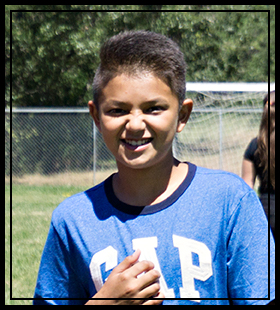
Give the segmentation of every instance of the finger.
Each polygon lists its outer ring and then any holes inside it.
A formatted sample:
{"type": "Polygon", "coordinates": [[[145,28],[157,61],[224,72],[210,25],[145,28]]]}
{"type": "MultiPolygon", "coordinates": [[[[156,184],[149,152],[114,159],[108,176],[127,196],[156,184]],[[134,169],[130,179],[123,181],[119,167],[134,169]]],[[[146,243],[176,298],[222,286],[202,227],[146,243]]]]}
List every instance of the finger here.
{"type": "Polygon", "coordinates": [[[154,264],[152,262],[145,260],[144,261],[138,262],[135,264],[128,270],[126,271],[130,273],[132,277],[138,277],[138,276],[142,277],[144,275],[140,275],[145,272],[146,273],[154,268],[154,264]]]}
{"type": "Polygon", "coordinates": [[[150,298],[158,295],[160,288],[159,279],[160,277],[160,273],[157,271],[153,269],[154,270],[151,270],[142,276],[141,278],[137,279],[140,290],[139,293],[139,298],[150,298]]]}
{"type": "Polygon", "coordinates": [[[153,298],[153,297],[158,295],[160,288],[160,286],[158,282],[154,282],[156,283],[151,284],[139,292],[138,295],[139,298],[145,298],[143,299],[153,298]]]}
{"type": "Polygon", "coordinates": [[[140,256],[141,252],[138,248],[132,255],[126,257],[119,265],[114,268],[111,274],[121,273],[128,269],[135,264],[138,260],[140,256]]]}
{"type": "Polygon", "coordinates": [[[144,302],[144,303],[141,304],[144,305],[158,305],[162,304],[163,300],[160,299],[165,298],[165,296],[162,292],[158,292],[157,296],[156,296],[153,298],[144,302]]]}
{"type": "MultiPolygon", "coordinates": [[[[157,283],[159,287],[159,282],[160,274],[157,270],[153,269],[150,270],[140,277],[138,279],[139,286],[141,290],[142,290],[151,285],[154,283],[157,283]]],[[[154,292],[151,296],[152,296],[156,293],[154,292]]],[[[146,296],[142,297],[145,298],[145,297],[146,296]]]]}

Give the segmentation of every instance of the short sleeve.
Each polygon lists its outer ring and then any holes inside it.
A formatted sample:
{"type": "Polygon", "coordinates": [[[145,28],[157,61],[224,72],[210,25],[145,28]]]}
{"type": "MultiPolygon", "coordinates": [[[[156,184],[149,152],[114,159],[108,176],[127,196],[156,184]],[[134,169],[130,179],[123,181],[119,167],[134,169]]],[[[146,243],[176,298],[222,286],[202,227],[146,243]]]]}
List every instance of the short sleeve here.
{"type": "Polygon", "coordinates": [[[34,296],[33,305],[69,305],[67,304],[75,305],[84,304],[87,300],[67,300],[68,297],[87,298],[86,293],[82,285],[78,276],[72,267],[69,252],[65,243],[57,232],[52,221],[51,223],[49,232],[42,256],[34,296]],[[62,298],[66,300],[56,300],[51,298],[62,298]]]}
{"type": "Polygon", "coordinates": [[[269,229],[267,220],[262,207],[257,197],[253,191],[251,191],[243,197],[230,218],[228,228],[228,249],[227,253],[228,286],[230,298],[233,299],[233,303],[238,305],[247,304],[265,305],[271,300],[275,299],[275,257],[274,240],[269,229]],[[237,297],[244,300],[236,300],[237,297]]]}
{"type": "Polygon", "coordinates": [[[257,138],[254,138],[249,144],[246,149],[244,155],[244,159],[250,160],[250,161],[254,162],[254,154],[257,149],[257,138]]]}

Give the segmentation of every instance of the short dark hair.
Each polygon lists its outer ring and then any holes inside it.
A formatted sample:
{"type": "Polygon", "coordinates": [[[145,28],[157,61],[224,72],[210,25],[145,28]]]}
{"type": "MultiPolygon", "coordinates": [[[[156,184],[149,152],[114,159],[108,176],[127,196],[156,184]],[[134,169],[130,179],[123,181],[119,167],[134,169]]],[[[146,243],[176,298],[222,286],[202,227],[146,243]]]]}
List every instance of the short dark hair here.
{"type": "Polygon", "coordinates": [[[148,31],[128,31],[122,32],[112,37],[103,44],[100,51],[100,64],[96,72],[93,83],[93,99],[98,108],[101,93],[103,89],[111,79],[123,73],[130,75],[136,75],[144,71],[153,73],[170,87],[171,91],[177,96],[180,106],[185,98],[186,84],[185,80],[186,70],[186,64],[183,53],[180,50],[179,46],[172,40],[163,35],[148,31]]]}

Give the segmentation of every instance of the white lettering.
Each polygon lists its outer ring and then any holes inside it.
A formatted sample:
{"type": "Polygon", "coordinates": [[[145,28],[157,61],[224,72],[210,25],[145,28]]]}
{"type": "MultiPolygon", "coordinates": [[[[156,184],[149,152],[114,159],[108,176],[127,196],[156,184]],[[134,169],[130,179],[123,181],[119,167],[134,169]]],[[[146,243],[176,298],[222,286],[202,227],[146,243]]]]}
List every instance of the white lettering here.
{"type": "MultiPolygon", "coordinates": [[[[212,268],[212,264],[211,253],[207,246],[204,243],[183,237],[173,235],[173,245],[179,249],[179,253],[181,268],[182,282],[183,286],[180,290],[180,298],[200,298],[199,291],[195,290],[195,286],[194,279],[205,281],[213,274],[212,268]],[[192,252],[197,254],[199,258],[199,266],[194,265],[192,259],[192,252]]],[[[200,302],[199,300],[195,300],[196,302],[200,302]]]]}
{"type": "Polygon", "coordinates": [[[143,238],[133,239],[132,241],[134,250],[140,249],[141,251],[140,258],[139,256],[139,261],[146,260],[153,262],[155,268],[160,274],[159,282],[162,293],[165,295],[165,298],[173,298],[175,297],[174,290],[172,289],[168,289],[166,282],[162,274],[161,270],[157,256],[155,249],[157,246],[157,237],[146,237],[148,238],[143,238]]]}
{"type": "Polygon", "coordinates": [[[108,247],[94,254],[91,261],[90,266],[90,270],[92,279],[94,283],[96,290],[99,291],[103,285],[103,281],[101,273],[100,267],[104,262],[105,264],[105,270],[107,271],[117,266],[118,262],[117,252],[112,246],[108,246],[108,247]]]}
{"type": "MultiPolygon", "coordinates": [[[[211,253],[207,246],[204,243],[183,237],[173,235],[173,245],[178,248],[181,268],[182,286],[180,289],[180,298],[200,298],[200,295],[199,291],[195,290],[195,279],[202,281],[205,281],[213,275],[211,253]],[[192,253],[197,254],[199,265],[193,263],[192,253]]],[[[146,238],[138,238],[132,240],[132,245],[134,250],[140,249],[141,253],[138,261],[147,260],[153,262],[155,268],[161,275],[159,282],[162,292],[165,296],[165,298],[175,298],[174,289],[166,287],[168,286],[163,276],[155,249],[157,248],[158,244],[157,237],[148,237],[146,238]]],[[[111,246],[108,247],[94,254],[90,264],[90,270],[91,276],[97,291],[99,291],[103,285],[103,281],[100,266],[105,263],[105,270],[106,272],[116,267],[118,263],[118,252],[111,246]]],[[[193,301],[200,302],[199,300],[195,300],[193,301]]]]}

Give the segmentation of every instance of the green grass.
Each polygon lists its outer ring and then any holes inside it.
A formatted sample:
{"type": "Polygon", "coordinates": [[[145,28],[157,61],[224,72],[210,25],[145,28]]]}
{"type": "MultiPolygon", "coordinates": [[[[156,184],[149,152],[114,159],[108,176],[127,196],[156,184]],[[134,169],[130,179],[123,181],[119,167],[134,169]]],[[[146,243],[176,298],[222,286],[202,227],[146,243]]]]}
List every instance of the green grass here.
{"type": "MultiPolygon", "coordinates": [[[[61,202],[67,197],[81,191],[87,188],[79,186],[56,186],[52,185],[36,186],[16,184],[12,188],[12,298],[31,298],[33,297],[41,255],[47,236],[51,218],[52,212],[57,206],[61,202]]],[[[32,300],[10,300],[10,206],[10,186],[5,184],[5,304],[8,305],[28,305],[32,304],[32,300]]]]}

